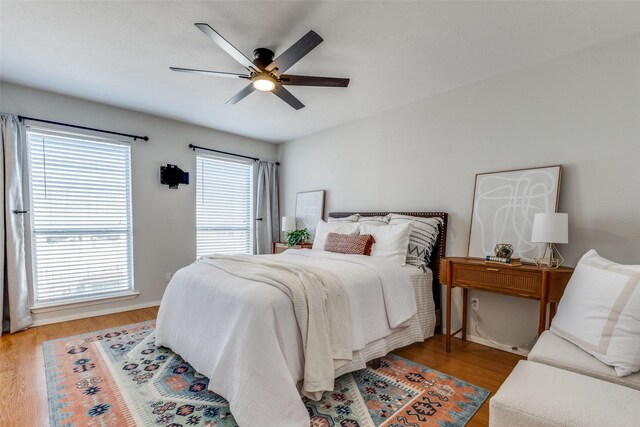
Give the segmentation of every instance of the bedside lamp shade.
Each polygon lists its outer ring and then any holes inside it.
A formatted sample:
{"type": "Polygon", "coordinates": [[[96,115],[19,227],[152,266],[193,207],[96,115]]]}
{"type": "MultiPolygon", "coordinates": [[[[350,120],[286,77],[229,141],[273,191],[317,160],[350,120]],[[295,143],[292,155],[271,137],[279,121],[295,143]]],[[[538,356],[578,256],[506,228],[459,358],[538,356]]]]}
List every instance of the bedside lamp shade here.
{"type": "Polygon", "coordinates": [[[555,246],[556,243],[568,244],[568,214],[564,213],[535,213],[533,222],[531,242],[536,243],[544,243],[543,247],[535,258],[534,256],[534,261],[539,267],[550,268],[558,268],[564,260],[555,246]]]}
{"type": "Polygon", "coordinates": [[[296,230],[296,217],[294,216],[284,216],[283,218],[282,216],[282,221],[281,228],[283,232],[293,231],[296,230]]]}
{"type": "Polygon", "coordinates": [[[531,241],[538,243],[559,243],[564,244],[568,243],[568,214],[564,213],[536,213],[534,216],[531,241]]]}

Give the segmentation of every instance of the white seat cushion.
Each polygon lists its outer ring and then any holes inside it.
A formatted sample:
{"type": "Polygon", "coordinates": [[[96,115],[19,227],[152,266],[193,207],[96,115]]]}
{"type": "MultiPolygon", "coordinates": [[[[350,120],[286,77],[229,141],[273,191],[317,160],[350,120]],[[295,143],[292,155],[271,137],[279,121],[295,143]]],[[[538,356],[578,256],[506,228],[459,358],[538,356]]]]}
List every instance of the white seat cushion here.
{"type": "Polygon", "coordinates": [[[556,335],[550,331],[545,331],[540,337],[531,351],[528,356],[529,361],[536,362],[548,365],[586,375],[603,380],[640,390],[640,373],[636,373],[623,377],[619,377],[616,373],[614,368],[603,363],[594,357],[568,341],[556,335]]]}
{"type": "Polygon", "coordinates": [[[572,372],[529,361],[520,361],[495,395],[490,401],[490,427],[506,427],[525,426],[530,427],[573,426],[580,427],[584,426],[613,427],[638,425],[640,418],[640,391],[572,372]]]}

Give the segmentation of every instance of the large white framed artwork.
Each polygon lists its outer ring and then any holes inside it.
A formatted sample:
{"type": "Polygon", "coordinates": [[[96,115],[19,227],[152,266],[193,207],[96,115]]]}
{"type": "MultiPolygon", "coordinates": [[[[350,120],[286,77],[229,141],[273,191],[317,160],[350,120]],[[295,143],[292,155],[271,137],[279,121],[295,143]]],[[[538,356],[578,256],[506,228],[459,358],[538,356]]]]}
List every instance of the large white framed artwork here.
{"type": "Polygon", "coordinates": [[[513,170],[476,174],[468,252],[469,257],[483,258],[488,255],[493,255],[497,243],[510,243],[515,251],[513,257],[519,257],[523,261],[532,261],[540,248],[540,243],[531,243],[531,234],[534,214],[541,212],[557,212],[562,170],[562,165],[513,170]]]}
{"type": "Polygon", "coordinates": [[[310,239],[313,240],[318,222],[323,218],[324,211],[325,191],[323,190],[316,190],[318,191],[299,192],[296,196],[296,207],[295,212],[297,227],[298,229],[305,228],[307,229],[310,235],[310,239]]]}

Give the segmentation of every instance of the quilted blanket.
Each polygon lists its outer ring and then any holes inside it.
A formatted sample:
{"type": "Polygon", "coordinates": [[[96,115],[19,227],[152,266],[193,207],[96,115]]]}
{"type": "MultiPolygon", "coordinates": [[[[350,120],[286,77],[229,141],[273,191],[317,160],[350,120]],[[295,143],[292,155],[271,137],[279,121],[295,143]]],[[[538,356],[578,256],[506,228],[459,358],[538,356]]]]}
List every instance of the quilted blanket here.
{"type": "Polygon", "coordinates": [[[323,392],[334,388],[334,371],[352,358],[351,333],[347,297],[343,286],[339,279],[328,270],[315,266],[303,266],[273,258],[269,260],[255,256],[239,255],[217,255],[200,258],[200,262],[211,265],[237,277],[264,283],[275,287],[285,293],[292,302],[296,319],[301,333],[305,361],[302,394],[314,400],[320,400],[323,392]]]}
{"type": "MultiPolygon", "coordinates": [[[[164,294],[157,320],[156,343],[169,348],[186,360],[195,370],[211,379],[208,388],[228,399],[231,411],[240,426],[281,427],[309,427],[310,418],[299,394],[311,394],[302,389],[314,390],[316,382],[321,393],[327,367],[345,362],[369,343],[388,335],[405,325],[417,312],[413,288],[408,273],[401,267],[385,261],[363,256],[334,254],[307,250],[289,250],[285,254],[254,256],[256,267],[241,267],[223,256],[196,262],[176,272],[164,294]],[[319,292],[322,310],[317,306],[308,310],[306,338],[297,319],[305,317],[299,292],[319,292]],[[340,312],[341,308],[327,308],[329,299],[348,304],[348,315],[315,313],[326,310],[340,312]],[[316,348],[320,353],[330,351],[332,363],[327,363],[326,355],[314,362],[316,355],[309,346],[321,346],[321,339],[325,344],[325,348],[316,348]],[[328,323],[328,335],[316,340],[314,329],[328,323]],[[290,280],[280,276],[295,276],[294,290],[284,283],[290,280]],[[333,294],[343,292],[334,277],[339,277],[346,295],[338,296],[333,294]],[[343,354],[343,344],[349,342],[351,354],[343,354]],[[263,270],[271,262],[280,266],[269,266],[269,274],[263,270]],[[319,363],[320,371],[310,367],[319,363]]],[[[325,390],[333,390],[333,380],[325,390]]]]}

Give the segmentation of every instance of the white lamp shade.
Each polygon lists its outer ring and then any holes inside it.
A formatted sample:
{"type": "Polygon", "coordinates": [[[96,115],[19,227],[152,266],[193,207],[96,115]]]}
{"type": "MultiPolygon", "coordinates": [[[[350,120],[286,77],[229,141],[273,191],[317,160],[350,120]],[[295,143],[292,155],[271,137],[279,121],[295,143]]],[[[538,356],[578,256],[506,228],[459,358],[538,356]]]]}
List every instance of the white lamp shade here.
{"type": "Polygon", "coordinates": [[[294,216],[283,216],[282,219],[282,223],[281,228],[283,232],[293,231],[296,230],[296,217],[294,216]]]}
{"type": "Polygon", "coordinates": [[[538,243],[559,243],[564,244],[568,243],[568,214],[564,213],[536,213],[534,216],[531,241],[538,243]]]}

